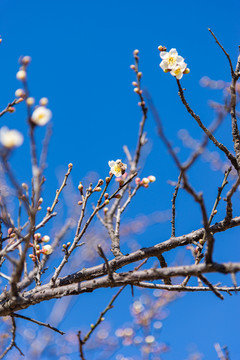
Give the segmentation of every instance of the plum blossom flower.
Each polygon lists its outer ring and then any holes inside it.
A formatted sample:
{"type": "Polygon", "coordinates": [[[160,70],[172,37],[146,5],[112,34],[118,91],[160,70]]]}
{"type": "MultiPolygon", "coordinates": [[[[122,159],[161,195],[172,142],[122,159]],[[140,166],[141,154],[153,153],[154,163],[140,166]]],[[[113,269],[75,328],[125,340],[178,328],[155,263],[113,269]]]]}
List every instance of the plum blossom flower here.
{"type": "Polygon", "coordinates": [[[177,53],[176,49],[172,48],[169,52],[165,51],[161,51],[160,54],[160,56],[162,60],[160,64],[160,66],[164,71],[173,69],[173,68],[184,61],[183,57],[178,55],[178,51],[177,53]]]}
{"type": "Polygon", "coordinates": [[[53,250],[52,246],[48,244],[49,245],[44,245],[42,248],[42,252],[46,255],[50,255],[53,251],[53,250]]]}
{"type": "Polygon", "coordinates": [[[43,126],[47,124],[51,119],[52,118],[52,114],[51,110],[50,110],[43,106],[39,106],[34,110],[31,118],[32,122],[36,124],[36,125],[43,126]]]}
{"type": "Polygon", "coordinates": [[[174,76],[179,80],[181,79],[184,73],[184,72],[186,69],[187,64],[185,62],[181,62],[183,63],[180,63],[173,68],[170,72],[172,76],[174,76]]]}
{"type": "Polygon", "coordinates": [[[17,147],[22,145],[23,141],[23,135],[19,132],[16,130],[10,130],[6,127],[5,126],[0,129],[0,141],[4,147],[11,149],[12,148],[17,147]]]}
{"type": "Polygon", "coordinates": [[[120,159],[115,160],[117,161],[109,161],[108,164],[111,169],[111,173],[118,177],[122,176],[125,172],[127,168],[127,165],[123,163],[122,162],[120,159]]]}

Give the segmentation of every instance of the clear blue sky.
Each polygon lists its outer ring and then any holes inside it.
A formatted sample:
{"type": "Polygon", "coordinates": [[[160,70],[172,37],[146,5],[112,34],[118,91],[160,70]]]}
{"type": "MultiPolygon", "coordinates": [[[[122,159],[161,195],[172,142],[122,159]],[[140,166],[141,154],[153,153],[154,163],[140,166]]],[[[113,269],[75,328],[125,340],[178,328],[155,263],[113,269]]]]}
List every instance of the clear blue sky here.
{"type": "MultiPolygon", "coordinates": [[[[53,113],[54,132],[50,148],[47,173],[47,199],[52,199],[58,183],[56,176],[71,161],[74,166],[72,174],[75,186],[88,173],[94,170],[102,177],[107,176],[109,159],[124,158],[122,147],[126,143],[132,152],[136,145],[138,126],[141,115],[131,83],[135,77],[129,66],[132,62],[132,51],[137,48],[140,52],[140,67],[143,73],[142,85],[149,90],[159,111],[167,134],[176,146],[182,145],[177,135],[179,129],[187,128],[193,137],[201,139],[201,132],[183,108],[178,97],[176,83],[170,74],[164,74],[159,67],[159,56],[158,45],[165,45],[168,49],[176,48],[185,59],[192,72],[181,81],[187,89],[187,98],[207,126],[213,120],[213,114],[207,106],[208,99],[221,100],[223,94],[200,87],[199,81],[205,74],[214,80],[230,81],[230,74],[227,61],[207,30],[209,26],[218,37],[235,62],[237,57],[240,40],[238,1],[178,1],[166,2],[154,0],[90,1],[0,0],[0,33],[3,39],[0,49],[0,105],[2,110],[14,97],[14,92],[20,85],[15,76],[18,69],[18,59],[20,55],[29,55],[33,58],[29,71],[29,85],[31,93],[37,101],[44,96],[49,97],[49,106],[53,113]]],[[[233,360],[240,359],[239,344],[237,334],[239,330],[239,296],[226,297],[223,303],[212,294],[188,294],[170,306],[170,317],[164,322],[163,340],[168,342],[172,349],[165,359],[186,359],[189,345],[193,344],[204,355],[204,359],[215,359],[216,354],[212,345],[216,342],[228,345],[233,360]]],[[[162,211],[170,208],[173,189],[167,183],[167,179],[176,180],[178,175],[175,167],[157,136],[154,122],[150,115],[146,127],[151,146],[151,152],[146,161],[143,175],[155,174],[158,180],[146,194],[143,190],[127,214],[128,219],[144,213],[150,214],[158,210],[162,211]]],[[[215,199],[217,188],[222,180],[222,174],[218,172],[211,173],[208,165],[199,160],[192,172],[191,181],[195,188],[206,192],[206,200],[209,211],[215,199]]],[[[201,226],[197,210],[191,211],[195,204],[186,197],[184,217],[179,214],[177,221],[177,235],[191,231],[201,226]]],[[[227,237],[221,236],[216,251],[217,261],[239,261],[239,245],[235,242],[237,231],[231,230],[228,241],[235,250],[223,248],[227,237]]],[[[138,238],[142,246],[152,245],[169,238],[170,224],[166,223],[150,228],[138,238]]],[[[19,105],[15,114],[7,114],[4,118],[4,124],[18,129],[27,135],[24,106],[19,105]]],[[[13,160],[22,182],[29,167],[26,163],[24,155],[28,148],[25,144],[14,156],[13,160]]],[[[93,322],[102,307],[96,305],[96,311],[91,309],[91,320],[85,315],[77,316],[77,304],[71,313],[75,327],[93,322]]],[[[124,307],[119,307],[123,315],[118,319],[118,311],[113,312],[112,318],[117,326],[128,319],[128,307],[132,300],[128,294],[122,296],[124,307]]],[[[99,296],[99,304],[104,307],[111,295],[110,291],[102,292],[101,297],[96,293],[82,297],[81,308],[95,302],[89,298],[99,296]]],[[[230,136],[225,127],[218,135],[231,147],[230,136]]],[[[70,316],[63,326],[67,329],[72,324],[70,316]]],[[[186,159],[187,152],[184,148],[180,154],[181,159],[186,159]]],[[[170,261],[176,259],[177,253],[166,258],[170,261]]],[[[39,129],[39,141],[43,133],[39,129]]]]}

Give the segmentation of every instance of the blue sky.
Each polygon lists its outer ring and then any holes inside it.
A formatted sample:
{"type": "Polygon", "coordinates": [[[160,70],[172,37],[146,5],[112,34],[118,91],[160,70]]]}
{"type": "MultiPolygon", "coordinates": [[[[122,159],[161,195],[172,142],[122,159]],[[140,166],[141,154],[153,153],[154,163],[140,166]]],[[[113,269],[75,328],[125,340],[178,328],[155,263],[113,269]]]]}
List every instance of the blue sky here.
{"type": "MultiPolygon", "coordinates": [[[[88,172],[95,171],[103,178],[108,174],[108,160],[125,157],[121,146],[127,144],[132,152],[136,146],[138,126],[141,115],[131,83],[135,77],[129,66],[133,62],[132,51],[137,48],[140,52],[140,67],[143,74],[142,84],[151,94],[161,116],[166,133],[171,139],[175,146],[182,146],[177,134],[180,129],[186,128],[194,138],[201,139],[201,131],[186,112],[178,98],[176,82],[169,74],[164,74],[159,67],[159,56],[158,45],[165,45],[168,49],[176,48],[185,59],[192,72],[183,78],[182,85],[187,88],[186,97],[207,126],[213,120],[213,114],[206,103],[210,99],[221,102],[222,96],[221,92],[200,87],[199,80],[205,75],[215,80],[230,81],[230,73],[227,61],[206,28],[211,27],[236,63],[240,35],[239,14],[236,1],[203,1],[195,3],[188,0],[182,3],[178,1],[166,2],[154,0],[108,1],[59,1],[0,0],[0,32],[3,39],[0,49],[0,105],[3,109],[14,97],[14,92],[20,85],[16,78],[19,55],[29,55],[33,58],[29,70],[29,85],[31,94],[37,101],[44,96],[49,97],[49,106],[53,113],[53,134],[48,161],[46,202],[53,198],[58,182],[58,178],[69,162],[73,163],[72,181],[75,186],[88,172]]],[[[163,337],[171,346],[172,350],[165,359],[186,359],[188,345],[193,344],[208,359],[217,358],[212,344],[218,341],[229,346],[232,359],[240,359],[236,334],[239,329],[239,296],[226,297],[224,303],[211,294],[188,294],[170,306],[171,314],[164,324],[163,337]]],[[[145,162],[142,175],[156,174],[157,181],[147,192],[142,191],[126,215],[127,220],[144,213],[148,215],[156,211],[170,209],[173,189],[167,184],[167,180],[177,180],[178,172],[157,136],[153,119],[150,115],[146,125],[149,141],[147,151],[151,151],[145,162]]],[[[191,181],[196,189],[205,191],[209,212],[215,199],[217,188],[222,181],[222,173],[209,171],[209,165],[200,160],[191,171],[191,181]]],[[[187,196],[182,195],[184,207],[177,217],[177,235],[191,231],[201,225],[198,209],[187,196]]],[[[221,235],[216,251],[217,260],[239,261],[239,245],[234,242],[237,236],[237,229],[232,229],[228,240],[235,250],[223,248],[227,236],[221,235]]],[[[152,245],[168,238],[170,233],[169,222],[148,228],[147,233],[139,235],[138,240],[142,246],[152,245]]],[[[3,119],[5,125],[19,129],[27,136],[25,107],[19,104],[16,113],[6,115],[3,119]]],[[[11,159],[21,180],[25,182],[29,167],[24,154],[29,150],[26,142],[11,159]]],[[[228,122],[218,133],[220,139],[232,147],[228,122]]],[[[129,293],[122,296],[123,305],[119,304],[121,311],[131,303],[129,293]]],[[[83,321],[87,324],[93,322],[101,308],[96,306],[96,311],[91,312],[91,321],[85,316],[83,321]]],[[[111,295],[108,290],[106,295],[102,290],[100,303],[103,307],[111,295]]],[[[188,151],[183,148],[179,155],[182,160],[186,158],[188,151]]],[[[118,327],[118,312],[114,310],[112,317],[118,327]]],[[[174,261],[178,253],[166,256],[168,261],[174,261]]],[[[88,294],[82,301],[95,303],[88,294]]],[[[69,316],[64,325],[69,328],[72,320],[69,316]]],[[[43,132],[40,128],[38,134],[40,143],[43,132]]],[[[82,324],[82,319],[75,318],[74,326],[78,325],[76,319],[82,324]]]]}

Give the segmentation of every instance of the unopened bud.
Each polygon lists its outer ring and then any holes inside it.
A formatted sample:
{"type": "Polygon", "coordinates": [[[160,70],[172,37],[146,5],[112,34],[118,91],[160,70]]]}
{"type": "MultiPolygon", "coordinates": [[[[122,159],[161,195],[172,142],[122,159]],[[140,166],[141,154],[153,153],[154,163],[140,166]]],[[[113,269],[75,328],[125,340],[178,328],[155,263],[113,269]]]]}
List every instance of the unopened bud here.
{"type": "Polygon", "coordinates": [[[152,183],[156,181],[156,177],[152,175],[151,175],[149,176],[148,177],[149,181],[152,183]]]}
{"type": "Polygon", "coordinates": [[[106,193],[104,195],[105,199],[107,199],[109,195],[110,194],[106,193]]]}
{"type": "Polygon", "coordinates": [[[78,201],[78,205],[81,206],[83,203],[83,201],[78,201]]]}
{"type": "Polygon", "coordinates": [[[124,182],[125,181],[121,179],[119,182],[119,187],[123,186],[124,182]]]}
{"type": "Polygon", "coordinates": [[[18,97],[24,97],[25,95],[25,93],[23,89],[17,89],[15,92],[15,96],[18,97]]]}
{"type": "Polygon", "coordinates": [[[48,235],[44,235],[42,238],[42,242],[46,243],[50,241],[50,237],[48,235]]]}
{"type": "Polygon", "coordinates": [[[106,177],[105,180],[107,184],[110,182],[110,177],[106,177]]]}
{"type": "Polygon", "coordinates": [[[39,250],[40,249],[40,245],[36,245],[36,250],[39,250]]]}
{"type": "Polygon", "coordinates": [[[133,55],[138,55],[139,54],[139,50],[137,49],[136,48],[133,52],[133,55]]]}
{"type": "Polygon", "coordinates": [[[53,251],[53,249],[51,245],[44,245],[42,249],[42,252],[46,255],[50,255],[53,251]]]}
{"type": "Polygon", "coordinates": [[[189,74],[190,73],[190,69],[188,68],[186,68],[183,73],[185,74],[189,74]]]}
{"type": "Polygon", "coordinates": [[[28,106],[32,106],[35,102],[35,99],[32,97],[28,97],[26,100],[26,102],[28,106]]]}
{"type": "Polygon", "coordinates": [[[108,205],[109,203],[109,199],[106,199],[104,202],[105,205],[108,205]]]}
{"type": "Polygon", "coordinates": [[[103,179],[99,179],[98,184],[99,186],[100,184],[100,186],[104,184],[104,180],[103,179]]]}
{"type": "Polygon", "coordinates": [[[38,211],[39,211],[43,208],[41,206],[38,206],[38,211]]]}
{"type": "Polygon", "coordinates": [[[139,93],[140,92],[138,87],[135,87],[134,90],[135,93],[139,93]]]}
{"type": "Polygon", "coordinates": [[[21,60],[22,64],[26,66],[31,62],[31,57],[29,56],[24,56],[21,60]]]}
{"type": "Polygon", "coordinates": [[[135,184],[137,185],[140,184],[141,180],[138,176],[135,180],[135,184]]]}
{"type": "Polygon", "coordinates": [[[71,242],[69,242],[68,241],[67,246],[70,246],[71,244],[71,242]]]}
{"type": "Polygon", "coordinates": [[[217,209],[215,209],[213,213],[213,215],[216,215],[217,213],[217,209]]]}
{"type": "Polygon", "coordinates": [[[158,46],[158,50],[161,51],[165,51],[168,49],[164,46],[160,46],[162,45],[158,46]]]}
{"type": "Polygon", "coordinates": [[[99,192],[103,189],[101,187],[97,187],[94,189],[96,192],[99,192]]]}
{"type": "Polygon", "coordinates": [[[142,76],[142,72],[138,72],[137,74],[138,78],[141,78],[142,76]]]}
{"type": "Polygon", "coordinates": [[[116,194],[115,197],[116,198],[118,199],[122,197],[121,196],[120,194],[116,194]]]}
{"type": "Polygon", "coordinates": [[[46,106],[48,103],[48,99],[45,97],[44,97],[40,99],[39,104],[42,106],[46,106]]]}
{"type": "Polygon", "coordinates": [[[11,106],[9,107],[8,108],[8,112],[11,113],[15,112],[17,110],[13,107],[11,106]]]}
{"type": "Polygon", "coordinates": [[[16,75],[16,78],[21,81],[24,81],[25,80],[27,75],[25,70],[19,70],[16,75]]]}
{"type": "Polygon", "coordinates": [[[133,65],[130,65],[130,68],[133,70],[135,70],[135,65],[131,64],[133,65]]]}
{"type": "Polygon", "coordinates": [[[24,190],[28,190],[28,185],[26,183],[22,183],[22,187],[24,190]]]}
{"type": "Polygon", "coordinates": [[[150,180],[148,178],[144,177],[141,182],[142,186],[143,185],[149,184],[150,180]]]}
{"type": "Polygon", "coordinates": [[[104,207],[103,210],[105,214],[107,213],[109,209],[107,208],[109,207],[104,207]]]}
{"type": "Polygon", "coordinates": [[[12,235],[11,234],[13,230],[12,226],[11,228],[8,228],[8,235],[12,235]]]}
{"type": "Polygon", "coordinates": [[[83,185],[80,183],[79,182],[78,189],[81,193],[83,189],[83,185]]]}
{"type": "Polygon", "coordinates": [[[34,239],[37,240],[39,240],[41,238],[41,234],[39,233],[35,233],[34,235],[34,239]]]}
{"type": "Polygon", "coordinates": [[[43,202],[43,198],[41,196],[38,201],[38,204],[42,204],[43,202]]]}
{"type": "Polygon", "coordinates": [[[132,84],[134,87],[137,87],[138,85],[136,81],[133,81],[132,84]]]}
{"type": "Polygon", "coordinates": [[[72,168],[73,166],[72,162],[71,164],[70,162],[68,165],[68,168],[72,168]]]}
{"type": "Polygon", "coordinates": [[[47,212],[50,213],[51,212],[51,208],[49,207],[47,207],[47,212]]]}

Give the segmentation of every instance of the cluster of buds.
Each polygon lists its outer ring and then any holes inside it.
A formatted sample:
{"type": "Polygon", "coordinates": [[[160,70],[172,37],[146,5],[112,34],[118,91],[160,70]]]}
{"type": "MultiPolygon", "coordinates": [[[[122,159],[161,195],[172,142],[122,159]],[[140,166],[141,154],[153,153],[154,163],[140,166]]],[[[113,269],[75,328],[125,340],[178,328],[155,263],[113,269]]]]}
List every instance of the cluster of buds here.
{"type": "MultiPolygon", "coordinates": [[[[52,118],[52,114],[51,110],[46,108],[46,107],[48,103],[48,99],[46,97],[42,97],[39,102],[39,106],[36,107],[32,114],[31,118],[31,122],[35,125],[39,126],[43,126],[47,124],[51,119],[52,118]]],[[[26,84],[27,76],[27,68],[31,61],[31,57],[29,56],[23,56],[25,57],[20,57],[19,61],[21,66],[19,70],[16,75],[16,78],[21,81],[25,84],[26,84]]],[[[15,93],[16,97],[25,98],[26,98],[26,103],[28,107],[34,106],[35,100],[33,97],[28,97],[28,96],[23,89],[17,89],[15,93]]]]}
{"type": "Polygon", "coordinates": [[[67,255],[68,251],[68,250],[71,244],[71,242],[66,243],[68,244],[63,244],[62,247],[62,251],[66,253],[67,255]]]}
{"type": "Polygon", "coordinates": [[[21,81],[24,82],[26,81],[27,77],[27,71],[26,73],[27,68],[31,61],[31,57],[29,56],[22,56],[24,57],[20,57],[19,60],[20,65],[21,65],[16,75],[16,78],[21,81]]]}
{"type": "Polygon", "coordinates": [[[170,72],[172,76],[177,77],[175,78],[179,80],[182,78],[183,74],[187,74],[191,71],[190,70],[185,62],[183,57],[178,55],[178,52],[173,47],[168,53],[166,47],[160,46],[158,48],[160,52],[160,56],[162,60],[159,66],[163,69],[164,72],[170,72]]]}
{"type": "Polygon", "coordinates": [[[34,244],[30,243],[30,246],[33,248],[34,252],[34,253],[29,255],[30,258],[34,261],[36,261],[40,259],[40,254],[47,255],[48,255],[52,254],[53,250],[52,246],[49,244],[45,244],[48,243],[50,241],[50,237],[47,235],[41,236],[41,234],[39,233],[35,233],[34,236],[34,244]]]}
{"type": "Polygon", "coordinates": [[[147,177],[145,177],[141,179],[138,176],[135,180],[136,185],[139,185],[144,187],[147,188],[149,187],[149,183],[152,183],[156,181],[156,177],[152,175],[151,175],[147,177]]]}

